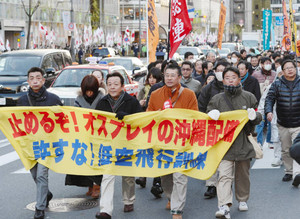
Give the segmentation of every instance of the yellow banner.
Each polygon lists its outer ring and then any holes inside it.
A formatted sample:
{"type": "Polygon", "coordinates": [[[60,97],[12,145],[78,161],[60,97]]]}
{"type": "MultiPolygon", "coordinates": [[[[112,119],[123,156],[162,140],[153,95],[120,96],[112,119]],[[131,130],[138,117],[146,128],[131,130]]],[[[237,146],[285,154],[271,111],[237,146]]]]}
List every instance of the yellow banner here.
{"type": "Polygon", "coordinates": [[[148,45],[149,59],[149,63],[157,61],[156,60],[156,48],[158,44],[159,38],[159,30],[157,15],[156,16],[155,1],[153,0],[148,0],[148,45]]]}
{"type": "Polygon", "coordinates": [[[181,109],[169,109],[158,112],[145,112],[127,116],[121,121],[115,118],[115,114],[106,112],[74,107],[52,106],[54,107],[12,107],[0,108],[0,128],[15,149],[27,170],[31,168],[38,162],[58,173],[84,175],[95,175],[106,174],[132,176],[145,176],[154,177],[176,172],[181,172],[189,176],[200,179],[208,179],[216,170],[221,160],[245,124],[248,120],[248,113],[244,110],[222,113],[218,121],[211,120],[206,114],[196,111],[181,109]]]}
{"type": "Polygon", "coordinates": [[[218,35],[217,42],[217,46],[220,50],[222,47],[222,41],[224,30],[225,23],[226,17],[226,8],[223,4],[223,2],[221,2],[220,10],[219,21],[218,35]]]}

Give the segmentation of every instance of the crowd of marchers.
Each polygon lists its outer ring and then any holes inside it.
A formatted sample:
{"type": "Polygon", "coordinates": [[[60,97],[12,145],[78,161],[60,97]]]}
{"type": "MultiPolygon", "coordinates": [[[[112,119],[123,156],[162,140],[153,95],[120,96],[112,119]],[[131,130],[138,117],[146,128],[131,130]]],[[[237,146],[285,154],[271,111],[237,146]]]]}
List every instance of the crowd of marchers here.
{"type": "MultiPolygon", "coordinates": [[[[247,204],[250,194],[250,162],[256,155],[253,145],[249,140],[249,136],[254,137],[260,146],[266,145],[274,151],[274,155],[271,165],[276,166],[284,165],[283,181],[287,182],[292,181],[292,185],[296,187],[300,184],[300,150],[300,80],[299,74],[300,64],[295,56],[286,52],[268,50],[260,54],[243,50],[229,53],[227,58],[216,58],[216,53],[208,52],[205,58],[196,61],[192,52],[186,52],[184,61],[180,65],[172,60],[158,61],[148,64],[148,74],[139,80],[139,93],[137,98],[131,96],[124,91],[124,79],[120,73],[116,72],[107,75],[106,79],[101,71],[97,70],[84,77],[81,83],[81,89],[75,101],[75,106],[116,113],[116,118],[121,120],[128,115],[145,111],[160,111],[170,108],[177,108],[193,110],[207,113],[210,119],[218,120],[221,112],[237,110],[247,110],[249,120],[226,153],[212,177],[206,181],[207,190],[204,194],[205,198],[218,198],[218,209],[214,215],[218,218],[230,218],[230,211],[233,201],[233,190],[240,211],[247,211],[252,208],[247,204]]],[[[170,212],[173,219],[182,219],[186,200],[188,176],[178,172],[172,174],[154,178],[152,187],[150,191],[156,198],[166,197],[166,207],[170,212]]],[[[99,198],[100,208],[96,214],[96,218],[103,219],[112,219],[115,175],[84,176],[66,175],[65,185],[83,186],[88,188],[86,195],[99,198]]],[[[28,82],[30,87],[28,93],[18,100],[18,106],[44,106],[63,105],[59,97],[47,91],[44,85],[45,81],[43,69],[35,67],[28,70],[28,82]]],[[[45,217],[45,210],[53,196],[48,187],[48,168],[38,163],[30,170],[36,185],[36,207],[34,218],[40,219],[45,217]]],[[[135,193],[135,183],[145,189],[147,178],[143,177],[136,178],[122,175],[122,194],[124,206],[124,213],[134,211],[135,193]]]]}

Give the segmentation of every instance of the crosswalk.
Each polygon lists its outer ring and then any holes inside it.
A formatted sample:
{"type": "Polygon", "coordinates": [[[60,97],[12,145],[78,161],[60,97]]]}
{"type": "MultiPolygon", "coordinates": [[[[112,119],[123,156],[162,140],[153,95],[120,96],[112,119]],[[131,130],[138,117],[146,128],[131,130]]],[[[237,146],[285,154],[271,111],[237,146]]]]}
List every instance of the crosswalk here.
{"type": "MultiPolygon", "coordinates": [[[[8,165],[20,159],[18,155],[11,145],[8,139],[3,139],[1,140],[0,141],[0,168],[4,168],[8,165]],[[4,151],[10,150],[10,152],[4,153],[4,151]]],[[[24,167],[23,167],[21,163],[17,170],[16,170],[10,173],[13,174],[28,174],[29,172],[30,171],[26,171],[24,167]]]]}

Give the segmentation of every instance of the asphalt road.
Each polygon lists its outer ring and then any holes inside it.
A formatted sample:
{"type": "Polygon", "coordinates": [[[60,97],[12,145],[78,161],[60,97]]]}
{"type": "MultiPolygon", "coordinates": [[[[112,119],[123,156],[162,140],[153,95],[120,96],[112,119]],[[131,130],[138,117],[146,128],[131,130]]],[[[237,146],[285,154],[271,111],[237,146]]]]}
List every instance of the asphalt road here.
{"type": "MultiPolygon", "coordinates": [[[[235,219],[300,219],[300,207],[299,209],[300,198],[299,189],[292,186],[290,182],[282,182],[281,179],[284,174],[283,167],[279,168],[273,168],[270,166],[273,151],[264,146],[265,154],[262,160],[254,161],[250,172],[251,176],[251,194],[248,202],[249,212],[238,212],[238,203],[234,201],[231,211],[231,217],[235,219]]],[[[33,218],[34,212],[26,207],[34,206],[35,196],[35,185],[29,172],[24,169],[13,148],[0,131],[0,219],[22,219],[33,218]]],[[[141,189],[138,185],[136,188],[136,200],[133,212],[127,213],[123,213],[123,205],[121,195],[121,177],[117,177],[115,186],[113,219],[164,219],[171,218],[170,212],[164,209],[167,201],[164,197],[160,199],[155,199],[150,192],[152,179],[148,179],[148,183],[145,189],[141,189]]],[[[93,205],[98,204],[98,200],[94,200],[85,196],[87,188],[83,188],[64,185],[65,175],[59,174],[49,171],[50,190],[54,193],[53,201],[50,202],[50,208],[51,212],[46,212],[46,218],[57,219],[68,219],[95,218],[95,213],[99,210],[99,206],[84,210],[64,212],[54,212],[56,206],[54,205],[59,201],[65,201],[69,198],[83,198],[87,201],[91,201],[93,205]]],[[[215,218],[215,213],[217,209],[217,198],[206,200],[203,196],[206,189],[204,181],[189,178],[187,200],[183,216],[184,219],[206,219],[215,218]]]]}

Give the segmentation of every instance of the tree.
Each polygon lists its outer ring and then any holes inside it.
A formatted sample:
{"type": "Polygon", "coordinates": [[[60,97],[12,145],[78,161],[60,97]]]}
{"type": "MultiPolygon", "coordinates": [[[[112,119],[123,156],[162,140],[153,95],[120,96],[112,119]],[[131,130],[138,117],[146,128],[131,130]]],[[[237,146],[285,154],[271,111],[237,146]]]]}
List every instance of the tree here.
{"type": "Polygon", "coordinates": [[[40,0],[38,0],[35,6],[33,7],[35,8],[30,7],[32,6],[32,0],[29,0],[29,4],[28,11],[27,11],[23,0],[22,1],[22,5],[25,12],[28,17],[28,29],[27,36],[26,49],[29,49],[30,38],[31,22],[32,17],[35,12],[40,5],[40,0]]]}
{"type": "Polygon", "coordinates": [[[91,25],[93,30],[97,29],[99,26],[100,22],[100,18],[99,3],[98,5],[99,1],[97,0],[90,0],[91,10],[90,8],[91,14],[91,25]]]}

